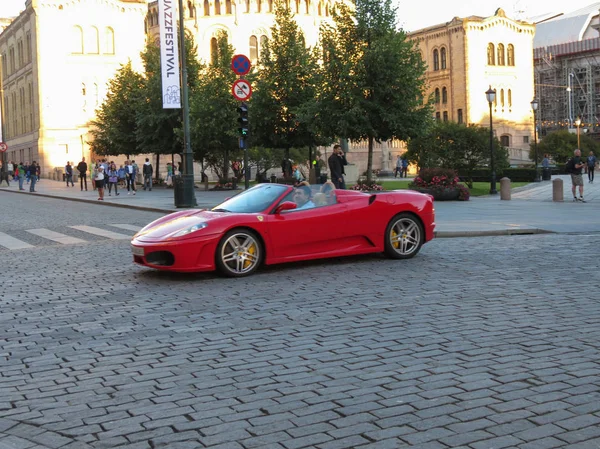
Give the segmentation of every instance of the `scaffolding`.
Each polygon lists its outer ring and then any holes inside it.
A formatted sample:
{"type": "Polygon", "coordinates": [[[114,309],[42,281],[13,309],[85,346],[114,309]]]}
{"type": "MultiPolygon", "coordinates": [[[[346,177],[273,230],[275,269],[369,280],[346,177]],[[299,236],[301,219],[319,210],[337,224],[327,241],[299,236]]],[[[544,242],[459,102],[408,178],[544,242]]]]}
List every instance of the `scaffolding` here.
{"type": "Polygon", "coordinates": [[[600,38],[586,40],[534,49],[534,65],[535,87],[536,96],[539,100],[538,114],[540,134],[542,137],[553,130],[573,128],[576,119],[581,118],[581,125],[588,133],[600,134],[600,38]]]}

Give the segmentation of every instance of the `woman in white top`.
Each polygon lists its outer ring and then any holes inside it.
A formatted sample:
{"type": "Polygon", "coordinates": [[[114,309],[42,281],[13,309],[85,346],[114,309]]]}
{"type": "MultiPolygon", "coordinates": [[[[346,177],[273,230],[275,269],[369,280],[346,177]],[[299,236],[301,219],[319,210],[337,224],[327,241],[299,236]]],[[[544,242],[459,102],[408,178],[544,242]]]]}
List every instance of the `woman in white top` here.
{"type": "Polygon", "coordinates": [[[105,178],[104,169],[102,166],[98,166],[97,169],[97,173],[94,179],[95,179],[95,185],[99,193],[99,197],[98,200],[104,200],[104,184],[105,178]]]}

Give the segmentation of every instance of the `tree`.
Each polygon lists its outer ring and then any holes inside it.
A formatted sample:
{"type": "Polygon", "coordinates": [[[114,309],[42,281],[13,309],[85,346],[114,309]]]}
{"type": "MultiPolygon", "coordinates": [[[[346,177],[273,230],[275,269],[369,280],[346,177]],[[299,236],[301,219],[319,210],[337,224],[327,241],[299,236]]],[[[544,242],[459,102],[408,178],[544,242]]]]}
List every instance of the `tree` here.
{"type": "MultiPolygon", "coordinates": [[[[466,173],[467,185],[472,189],[472,174],[475,169],[482,166],[487,166],[491,164],[489,136],[489,128],[473,125],[469,126],[452,122],[436,122],[426,135],[409,140],[407,158],[421,168],[432,168],[436,167],[449,168],[466,173]]],[[[493,143],[496,169],[501,169],[509,166],[507,150],[501,145],[498,139],[494,138],[493,143]]]]}
{"type": "Polygon", "coordinates": [[[217,37],[217,53],[209,65],[203,67],[200,73],[197,91],[190,97],[191,135],[194,143],[194,155],[197,160],[206,160],[208,166],[213,169],[220,179],[228,178],[230,154],[239,154],[239,150],[237,126],[237,108],[239,104],[232,95],[231,86],[237,77],[231,69],[231,61],[233,54],[233,48],[227,41],[227,36],[224,32],[217,37]]]}
{"type": "Polygon", "coordinates": [[[340,3],[333,15],[335,26],[323,26],[321,32],[321,42],[323,57],[320,86],[318,94],[324,135],[335,135],[355,141],[368,140],[367,182],[371,183],[374,142],[393,139],[406,140],[422,134],[431,120],[430,106],[424,101],[425,75],[425,64],[416,48],[416,44],[408,40],[405,32],[397,29],[396,12],[390,0],[357,0],[354,15],[347,5],[340,3]]]}
{"type": "MultiPolygon", "coordinates": [[[[577,135],[566,130],[558,130],[547,135],[537,144],[538,161],[541,161],[544,154],[549,154],[556,163],[564,164],[567,160],[573,156],[573,152],[577,147],[577,135]]],[[[600,144],[590,136],[582,133],[580,136],[580,143],[582,155],[587,155],[589,151],[593,151],[596,155],[600,149],[600,144]]],[[[529,158],[533,161],[535,160],[535,153],[533,142],[530,146],[529,158]]]]}
{"type": "Polygon", "coordinates": [[[117,156],[123,154],[128,155],[141,153],[137,146],[136,134],[137,125],[136,116],[141,94],[142,75],[134,71],[130,60],[127,64],[122,65],[108,84],[108,92],[105,100],[96,111],[96,120],[92,121],[90,133],[94,137],[89,146],[95,154],[117,156]]]}

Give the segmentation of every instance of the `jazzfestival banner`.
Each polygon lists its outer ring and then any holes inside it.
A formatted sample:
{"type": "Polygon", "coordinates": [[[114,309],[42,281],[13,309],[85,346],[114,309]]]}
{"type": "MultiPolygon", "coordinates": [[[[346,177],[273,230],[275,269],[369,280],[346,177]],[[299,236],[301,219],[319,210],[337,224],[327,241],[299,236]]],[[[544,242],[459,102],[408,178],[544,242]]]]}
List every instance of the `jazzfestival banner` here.
{"type": "Polygon", "coordinates": [[[163,107],[165,109],[172,109],[181,108],[181,92],[178,41],[177,28],[177,11],[176,0],[158,0],[159,14],[160,42],[163,107]]]}

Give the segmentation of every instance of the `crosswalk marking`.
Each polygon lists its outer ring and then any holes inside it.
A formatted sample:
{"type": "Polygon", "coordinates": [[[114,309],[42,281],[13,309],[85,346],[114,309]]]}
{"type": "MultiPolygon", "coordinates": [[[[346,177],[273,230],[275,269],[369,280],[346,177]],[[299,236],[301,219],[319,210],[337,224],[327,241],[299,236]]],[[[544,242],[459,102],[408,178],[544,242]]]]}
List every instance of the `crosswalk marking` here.
{"type": "Polygon", "coordinates": [[[56,232],[47,229],[41,228],[39,229],[30,229],[26,231],[30,233],[46,239],[54,241],[63,244],[73,244],[86,243],[86,241],[81,239],[56,232]]]}
{"type": "Polygon", "coordinates": [[[1,246],[10,250],[14,250],[31,248],[34,246],[27,243],[10,236],[4,233],[0,232],[0,246],[1,246]]]}
{"type": "Polygon", "coordinates": [[[110,226],[116,227],[122,229],[138,232],[143,227],[127,224],[110,224],[110,226]]]}
{"type": "Polygon", "coordinates": [[[78,225],[76,226],[71,226],[69,227],[75,229],[95,235],[105,237],[110,239],[119,240],[130,240],[132,236],[110,231],[95,227],[83,225],[78,225]]]}

